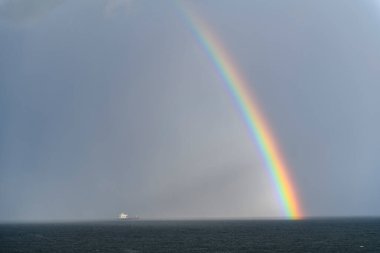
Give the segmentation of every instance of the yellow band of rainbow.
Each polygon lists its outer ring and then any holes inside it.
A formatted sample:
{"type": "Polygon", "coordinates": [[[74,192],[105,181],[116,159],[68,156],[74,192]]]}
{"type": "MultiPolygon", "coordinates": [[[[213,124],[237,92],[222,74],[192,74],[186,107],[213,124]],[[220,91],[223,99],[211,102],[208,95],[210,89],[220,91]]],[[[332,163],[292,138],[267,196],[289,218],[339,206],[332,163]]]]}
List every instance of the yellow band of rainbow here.
{"type": "Polygon", "coordinates": [[[247,84],[243,77],[239,72],[237,66],[233,61],[230,56],[217,38],[212,32],[208,25],[182,4],[178,1],[179,7],[182,11],[186,22],[199,43],[207,54],[227,87],[242,114],[251,136],[253,140],[257,145],[262,155],[266,167],[273,181],[286,217],[293,219],[303,219],[303,213],[293,184],[289,175],[289,171],[272,135],[269,127],[261,113],[247,84]]]}

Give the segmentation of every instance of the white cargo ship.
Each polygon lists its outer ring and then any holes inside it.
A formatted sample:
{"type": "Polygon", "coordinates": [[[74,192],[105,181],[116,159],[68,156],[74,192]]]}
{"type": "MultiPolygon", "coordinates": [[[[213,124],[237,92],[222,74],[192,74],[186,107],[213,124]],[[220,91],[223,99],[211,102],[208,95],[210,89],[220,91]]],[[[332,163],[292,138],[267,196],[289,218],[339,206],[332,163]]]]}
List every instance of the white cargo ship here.
{"type": "Polygon", "coordinates": [[[132,217],[128,216],[128,214],[123,212],[121,213],[120,213],[118,218],[120,219],[118,220],[137,220],[140,218],[136,216],[132,217]]]}

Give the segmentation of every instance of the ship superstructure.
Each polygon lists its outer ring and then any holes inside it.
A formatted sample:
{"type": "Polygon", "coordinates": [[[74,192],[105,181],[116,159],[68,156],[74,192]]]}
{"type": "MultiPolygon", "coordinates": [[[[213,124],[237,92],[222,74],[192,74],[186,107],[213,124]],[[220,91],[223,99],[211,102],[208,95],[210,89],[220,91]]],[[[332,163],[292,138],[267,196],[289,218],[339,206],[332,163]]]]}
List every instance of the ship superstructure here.
{"type": "Polygon", "coordinates": [[[120,212],[119,219],[124,220],[124,219],[128,219],[128,214],[123,212],[121,214],[120,212]]]}

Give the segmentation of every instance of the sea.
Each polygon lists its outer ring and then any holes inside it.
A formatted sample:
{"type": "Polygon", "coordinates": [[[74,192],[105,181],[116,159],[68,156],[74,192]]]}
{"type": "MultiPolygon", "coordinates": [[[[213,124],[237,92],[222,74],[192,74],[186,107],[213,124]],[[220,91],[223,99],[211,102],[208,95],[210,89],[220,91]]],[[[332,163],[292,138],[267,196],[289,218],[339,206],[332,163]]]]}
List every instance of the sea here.
{"type": "Polygon", "coordinates": [[[380,218],[346,218],[332,219],[288,220],[168,220],[155,221],[151,220],[66,223],[28,223],[0,224],[0,253],[13,252],[17,253],[58,252],[87,252],[91,253],[102,252],[122,252],[126,253],[149,252],[287,252],[295,253],[320,252],[380,252],[380,218]]]}

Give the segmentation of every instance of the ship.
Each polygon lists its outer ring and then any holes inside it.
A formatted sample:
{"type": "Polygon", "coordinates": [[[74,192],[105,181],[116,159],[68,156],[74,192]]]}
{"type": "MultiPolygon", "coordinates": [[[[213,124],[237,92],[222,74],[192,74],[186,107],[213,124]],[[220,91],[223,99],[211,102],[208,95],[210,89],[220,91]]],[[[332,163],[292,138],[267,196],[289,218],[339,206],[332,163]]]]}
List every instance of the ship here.
{"type": "Polygon", "coordinates": [[[121,220],[126,221],[135,220],[139,220],[139,217],[138,216],[134,216],[132,217],[127,214],[128,213],[123,212],[121,213],[120,213],[118,217],[120,221],[121,220]]]}

